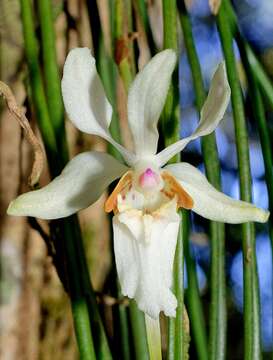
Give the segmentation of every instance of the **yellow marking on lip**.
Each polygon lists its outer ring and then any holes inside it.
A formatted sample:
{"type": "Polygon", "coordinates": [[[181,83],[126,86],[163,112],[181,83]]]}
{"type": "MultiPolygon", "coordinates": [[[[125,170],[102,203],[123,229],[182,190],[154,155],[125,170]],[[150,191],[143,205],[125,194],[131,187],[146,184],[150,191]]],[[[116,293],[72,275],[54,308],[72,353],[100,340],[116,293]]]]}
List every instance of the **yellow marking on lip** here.
{"type": "Polygon", "coordinates": [[[132,183],[132,171],[128,171],[123,175],[116,186],[113,191],[109,196],[105,202],[104,207],[105,212],[110,213],[111,211],[115,211],[113,212],[116,213],[117,201],[117,196],[128,186],[130,187],[132,183]]]}
{"type": "Polygon", "coordinates": [[[178,199],[178,204],[177,202],[178,207],[179,209],[179,207],[187,209],[192,209],[194,205],[194,202],[192,198],[183,188],[175,178],[169,173],[167,171],[163,171],[161,175],[162,179],[163,179],[165,184],[163,189],[161,190],[167,197],[172,198],[176,195],[177,195],[178,199]]]}

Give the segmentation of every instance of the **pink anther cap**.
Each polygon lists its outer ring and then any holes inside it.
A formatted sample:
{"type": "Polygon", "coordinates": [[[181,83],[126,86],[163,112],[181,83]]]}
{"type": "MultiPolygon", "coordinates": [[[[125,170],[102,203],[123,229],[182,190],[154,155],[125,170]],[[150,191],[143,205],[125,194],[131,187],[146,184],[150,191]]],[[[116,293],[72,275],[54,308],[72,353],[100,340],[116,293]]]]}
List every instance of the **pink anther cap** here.
{"type": "Polygon", "coordinates": [[[150,168],[147,168],[139,177],[139,185],[143,188],[150,189],[157,186],[159,184],[160,180],[159,175],[150,168]]]}

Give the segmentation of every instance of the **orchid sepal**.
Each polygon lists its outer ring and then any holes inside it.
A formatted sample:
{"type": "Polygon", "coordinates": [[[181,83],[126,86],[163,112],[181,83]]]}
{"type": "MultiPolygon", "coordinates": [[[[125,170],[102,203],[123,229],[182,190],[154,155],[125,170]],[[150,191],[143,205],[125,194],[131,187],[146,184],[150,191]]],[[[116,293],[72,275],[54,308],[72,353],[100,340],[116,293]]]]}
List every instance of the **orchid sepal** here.
{"type": "Polygon", "coordinates": [[[65,217],[70,215],[93,204],[102,194],[109,184],[128,170],[126,166],[120,163],[110,155],[102,152],[91,151],[79,154],[75,157],[67,164],[62,173],[46,186],[41,189],[32,191],[21,195],[11,202],[7,211],[9,215],[24,216],[30,216],[50,220],[65,217]]]}
{"type": "Polygon", "coordinates": [[[254,205],[244,201],[234,199],[217,190],[210,184],[206,178],[198,169],[187,163],[179,163],[175,164],[166,165],[166,169],[180,182],[183,187],[192,198],[194,204],[192,210],[198,214],[210,220],[234,224],[252,221],[264,223],[267,222],[269,216],[269,212],[259,208],[254,205]]]}

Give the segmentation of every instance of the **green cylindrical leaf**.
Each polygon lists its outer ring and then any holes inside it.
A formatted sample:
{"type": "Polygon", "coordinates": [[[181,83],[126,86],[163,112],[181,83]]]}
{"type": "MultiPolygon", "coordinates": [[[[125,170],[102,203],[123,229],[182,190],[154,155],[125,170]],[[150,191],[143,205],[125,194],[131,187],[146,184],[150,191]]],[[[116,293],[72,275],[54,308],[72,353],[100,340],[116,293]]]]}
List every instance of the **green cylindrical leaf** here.
{"type": "MultiPolygon", "coordinates": [[[[210,222],[210,229],[211,255],[211,295],[210,320],[209,359],[224,359],[226,351],[226,310],[225,287],[225,240],[224,225],[216,222],[210,222]]],[[[180,17],[184,38],[187,53],[192,75],[197,110],[200,113],[206,97],[201,70],[193,38],[190,20],[184,2],[177,1],[180,9],[180,17]]],[[[207,178],[219,191],[221,187],[220,174],[220,166],[215,136],[216,135],[212,134],[202,138],[201,142],[202,146],[202,150],[207,178]]],[[[201,310],[199,311],[201,319],[196,319],[196,312],[193,308],[192,315],[196,320],[193,325],[193,333],[199,358],[208,358],[208,354],[206,350],[206,341],[204,325],[204,321],[201,310]],[[203,325],[203,329],[198,329],[203,325]]],[[[195,290],[198,292],[197,285],[195,290]]]]}
{"type": "MultiPolygon", "coordinates": [[[[220,35],[222,47],[226,63],[227,73],[231,91],[231,97],[234,120],[236,143],[238,161],[241,198],[246,201],[251,202],[251,178],[250,171],[248,138],[245,117],[242,93],[236,67],[235,57],[233,51],[232,36],[226,11],[222,3],[217,19],[217,23],[220,35]]],[[[256,260],[255,237],[254,225],[250,223],[242,224],[242,234],[244,261],[244,334],[245,338],[244,347],[244,355],[246,360],[258,359],[261,357],[260,336],[260,321],[259,298],[259,294],[257,270],[256,260]]]]}
{"type": "MultiPolygon", "coordinates": [[[[169,318],[168,339],[168,359],[188,359],[188,353],[189,335],[185,325],[184,316],[185,309],[184,300],[184,255],[183,246],[185,239],[189,237],[188,214],[186,211],[181,211],[181,225],[177,241],[173,272],[173,288],[178,304],[176,311],[176,318],[169,318]]],[[[162,116],[162,124],[165,146],[176,142],[180,137],[179,99],[178,82],[178,68],[174,72],[171,85],[167,97],[162,116]]],[[[178,54],[177,19],[176,0],[165,0],[162,2],[163,10],[163,45],[165,49],[174,49],[178,54]]],[[[173,162],[180,162],[180,153],[170,160],[173,162]]]]}
{"type": "Polygon", "coordinates": [[[64,110],[61,91],[60,76],[57,61],[55,42],[55,35],[52,10],[52,3],[48,0],[38,1],[39,20],[41,25],[42,44],[43,64],[45,77],[46,93],[49,114],[51,123],[55,133],[57,145],[59,150],[59,152],[63,165],[68,161],[68,152],[65,132],[64,123],[64,110]]]}

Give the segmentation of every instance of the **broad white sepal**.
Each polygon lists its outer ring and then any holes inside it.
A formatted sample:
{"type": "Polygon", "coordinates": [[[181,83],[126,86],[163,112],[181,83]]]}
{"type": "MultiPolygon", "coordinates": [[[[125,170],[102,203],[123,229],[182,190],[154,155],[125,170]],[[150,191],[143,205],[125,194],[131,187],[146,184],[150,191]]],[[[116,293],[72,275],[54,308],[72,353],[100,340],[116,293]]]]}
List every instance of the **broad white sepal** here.
{"type": "Polygon", "coordinates": [[[176,210],[176,201],[173,200],[163,206],[160,210],[153,214],[143,214],[141,210],[129,210],[118,214],[113,218],[114,238],[114,247],[117,270],[121,285],[122,293],[130,298],[134,298],[140,309],[154,319],[158,318],[160,311],[164,312],[166,316],[174,317],[176,313],[177,301],[171,290],[172,282],[172,275],[173,263],[179,228],[180,218],[176,210]]]}
{"type": "Polygon", "coordinates": [[[69,52],[64,65],[62,84],[62,92],[65,108],[73,124],[80,130],[87,133],[98,135],[104,137],[108,137],[110,134],[108,129],[112,118],[112,108],[106,96],[100,79],[96,70],[95,59],[92,55],[90,49],[86,48],[75,48],[69,52]]]}
{"type": "Polygon", "coordinates": [[[192,198],[194,202],[193,211],[202,216],[208,219],[216,221],[234,224],[246,222],[250,221],[254,221],[263,223],[267,221],[269,216],[269,212],[259,208],[252,204],[244,201],[236,200],[224,194],[213,187],[199,170],[187,163],[179,163],[168,165],[165,168],[173,174],[192,198]]]}
{"type": "Polygon", "coordinates": [[[107,153],[93,151],[82,153],[73,158],[66,166],[60,175],[47,185],[41,189],[25,193],[21,195],[11,202],[8,209],[8,214],[19,216],[31,216],[43,219],[55,219],[65,217],[75,213],[80,210],[89,206],[95,202],[101,195],[107,186],[113,181],[123,175],[129,169],[107,153]]]}
{"type": "Polygon", "coordinates": [[[62,81],[62,93],[66,111],[72,123],[80,130],[87,133],[100,136],[115,146],[122,155],[128,164],[134,163],[135,159],[135,155],[116,142],[111,136],[109,131],[112,115],[112,107],[107,98],[101,81],[98,75],[96,68],[95,59],[92,55],[90,49],[86,48],[75,48],[70,51],[65,62],[62,81]]]}

